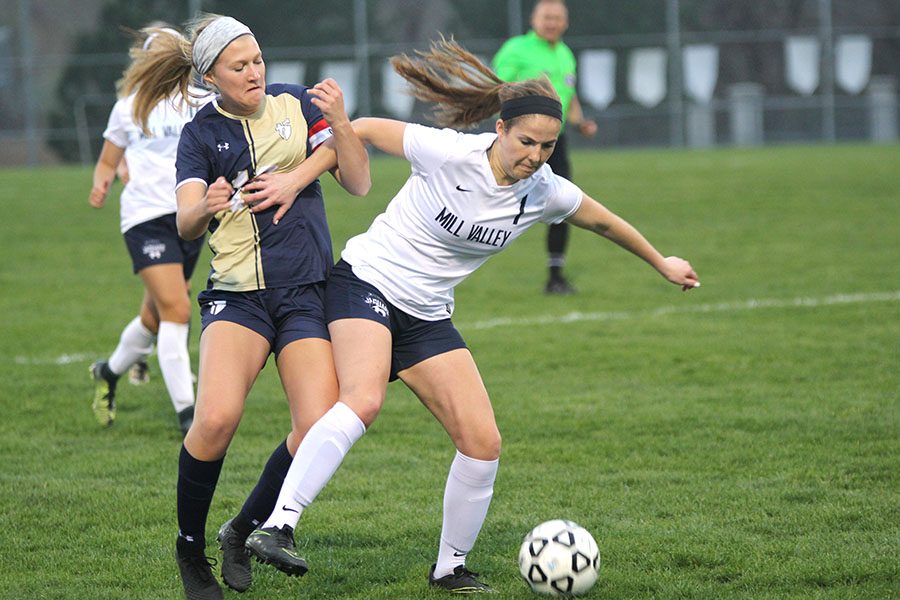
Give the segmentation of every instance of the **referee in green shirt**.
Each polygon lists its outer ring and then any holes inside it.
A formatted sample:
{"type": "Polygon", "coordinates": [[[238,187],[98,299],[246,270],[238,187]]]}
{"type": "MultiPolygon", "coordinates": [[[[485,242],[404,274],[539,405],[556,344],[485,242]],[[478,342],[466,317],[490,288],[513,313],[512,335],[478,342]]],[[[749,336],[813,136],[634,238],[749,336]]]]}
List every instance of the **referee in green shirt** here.
{"type": "MultiPolygon", "coordinates": [[[[565,132],[566,124],[576,127],[583,136],[592,137],[598,128],[594,121],[585,118],[576,94],[576,60],[571,50],[561,39],[568,27],[568,11],[564,0],[538,0],[531,14],[531,31],[523,35],[512,37],[503,44],[493,59],[493,67],[498,76],[505,81],[520,81],[546,75],[559,95],[563,107],[564,125],[555,149],[548,162],[553,172],[572,181],[565,132]]],[[[549,256],[549,277],[545,289],[547,294],[572,294],[575,290],[563,274],[568,236],[568,223],[564,223],[549,226],[547,238],[547,248],[549,256]]]]}

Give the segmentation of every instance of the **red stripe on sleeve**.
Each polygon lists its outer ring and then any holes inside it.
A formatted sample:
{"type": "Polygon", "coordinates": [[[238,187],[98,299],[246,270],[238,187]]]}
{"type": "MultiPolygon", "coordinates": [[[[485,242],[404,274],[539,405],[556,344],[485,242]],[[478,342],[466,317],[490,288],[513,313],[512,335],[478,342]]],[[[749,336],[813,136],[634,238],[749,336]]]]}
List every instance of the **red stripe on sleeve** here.
{"type": "Polygon", "coordinates": [[[324,118],[323,118],[311,127],[308,131],[308,137],[311,138],[316,134],[325,129],[329,128],[330,126],[324,118]]]}

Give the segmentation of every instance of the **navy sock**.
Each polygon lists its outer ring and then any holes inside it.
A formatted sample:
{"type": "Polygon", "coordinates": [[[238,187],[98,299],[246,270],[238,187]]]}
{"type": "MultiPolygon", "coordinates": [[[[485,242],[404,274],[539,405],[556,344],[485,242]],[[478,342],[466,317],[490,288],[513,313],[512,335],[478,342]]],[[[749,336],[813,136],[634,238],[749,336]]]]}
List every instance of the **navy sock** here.
{"type": "Polygon", "coordinates": [[[569,227],[567,223],[562,223],[549,225],[547,235],[547,251],[551,258],[555,256],[560,258],[564,258],[569,238],[569,227]]]}
{"type": "Polygon", "coordinates": [[[179,533],[179,550],[187,550],[186,543],[202,551],[205,547],[205,527],[212,499],[223,464],[224,458],[209,462],[198,460],[191,456],[182,444],[179,460],[179,471],[177,485],[177,506],[179,533]]]}
{"type": "Polygon", "coordinates": [[[255,487],[246,500],[240,512],[232,521],[232,526],[240,536],[247,537],[256,527],[270,516],[275,506],[282,484],[291,464],[293,458],[289,452],[285,441],[276,448],[270,457],[255,487]]]}

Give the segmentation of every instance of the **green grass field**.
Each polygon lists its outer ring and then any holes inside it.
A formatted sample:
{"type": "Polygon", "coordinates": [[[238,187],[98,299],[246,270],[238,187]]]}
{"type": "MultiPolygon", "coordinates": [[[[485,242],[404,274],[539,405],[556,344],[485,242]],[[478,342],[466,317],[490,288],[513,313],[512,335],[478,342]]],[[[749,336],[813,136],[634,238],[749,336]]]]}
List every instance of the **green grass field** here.
{"type": "MultiPolygon", "coordinates": [[[[602,553],[601,577],[588,598],[884,599],[900,597],[900,164],[900,147],[841,146],[692,152],[659,151],[583,153],[575,155],[576,182],[636,226],[664,252],[691,259],[704,286],[685,295],[631,255],[583,231],[573,232],[568,270],[580,292],[572,297],[544,297],[544,228],[536,228],[458,288],[456,321],[480,365],[505,440],[492,510],[468,563],[508,598],[531,597],[517,573],[516,557],[523,534],[550,517],[573,519],[594,533],[602,553]]],[[[181,436],[154,359],[149,386],[120,385],[118,421],[101,431],[92,418],[87,365],[111,352],[125,323],[135,315],[142,292],[118,232],[118,203],[96,212],[86,205],[91,173],[82,167],[1,172],[0,279],[0,598],[174,599],[183,597],[174,561],[176,468],[181,436]]],[[[312,571],[300,581],[255,565],[253,589],[227,598],[441,598],[424,581],[437,549],[443,484],[454,451],[440,427],[401,384],[391,385],[383,413],[303,518],[296,537],[312,571]]],[[[208,538],[238,509],[268,456],[290,426],[286,404],[271,360],[251,393],[243,422],[229,452],[209,519],[208,538]]],[[[375,187],[367,199],[347,198],[328,180],[326,191],[335,245],[365,228],[406,177],[405,162],[373,160],[375,187]]],[[[208,258],[205,254],[194,280],[196,291],[204,287],[208,258]]],[[[190,339],[195,365],[199,326],[190,339]]]]}

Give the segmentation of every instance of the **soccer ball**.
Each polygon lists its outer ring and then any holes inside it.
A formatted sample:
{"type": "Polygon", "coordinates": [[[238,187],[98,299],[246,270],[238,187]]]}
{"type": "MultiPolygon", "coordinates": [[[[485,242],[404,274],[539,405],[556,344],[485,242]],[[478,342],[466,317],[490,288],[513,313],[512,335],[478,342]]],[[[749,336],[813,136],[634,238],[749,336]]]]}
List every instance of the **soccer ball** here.
{"type": "Polygon", "coordinates": [[[533,591],[554,596],[567,598],[585,593],[592,587],[598,576],[600,557],[598,547],[594,539],[588,531],[575,523],[567,520],[551,520],[538,525],[526,536],[520,548],[518,560],[520,573],[533,591]]]}

